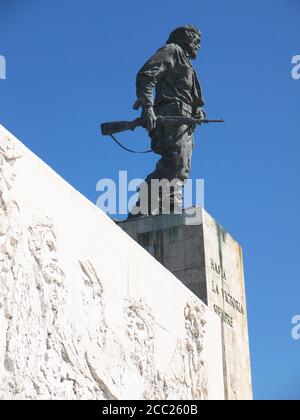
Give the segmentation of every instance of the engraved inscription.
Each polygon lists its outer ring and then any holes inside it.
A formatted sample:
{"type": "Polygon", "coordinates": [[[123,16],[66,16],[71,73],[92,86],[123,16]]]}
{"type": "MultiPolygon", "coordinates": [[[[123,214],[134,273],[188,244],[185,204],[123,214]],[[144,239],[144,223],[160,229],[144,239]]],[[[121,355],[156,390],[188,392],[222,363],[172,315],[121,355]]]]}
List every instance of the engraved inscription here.
{"type": "Polygon", "coordinates": [[[213,307],[216,314],[221,318],[223,322],[230,326],[232,329],[233,327],[233,318],[224,311],[219,307],[216,305],[213,306],[213,307]]]}
{"type": "Polygon", "coordinates": [[[217,264],[211,257],[211,266],[212,270],[218,274],[222,279],[222,280],[227,281],[226,273],[220,264],[217,264]]]}
{"type": "MultiPolygon", "coordinates": [[[[223,285],[223,281],[228,283],[229,277],[226,273],[221,264],[217,264],[214,259],[210,258],[210,266],[213,271],[218,274],[217,281],[212,281],[212,290],[214,294],[221,298],[221,296],[223,301],[224,307],[226,304],[242,315],[246,314],[245,313],[243,306],[238,299],[237,299],[230,293],[224,289],[223,285]],[[222,284],[217,284],[218,282],[222,284]],[[221,278],[222,282],[220,282],[221,278]]],[[[223,321],[225,323],[231,327],[233,327],[233,317],[228,314],[225,310],[214,304],[214,310],[217,314],[223,321]]]]}

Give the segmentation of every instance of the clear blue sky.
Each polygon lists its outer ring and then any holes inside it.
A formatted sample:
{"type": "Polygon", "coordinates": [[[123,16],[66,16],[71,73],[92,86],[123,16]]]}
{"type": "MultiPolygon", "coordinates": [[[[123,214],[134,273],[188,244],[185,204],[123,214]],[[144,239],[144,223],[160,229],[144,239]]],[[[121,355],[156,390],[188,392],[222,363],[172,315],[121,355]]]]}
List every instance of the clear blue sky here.
{"type": "MultiPolygon", "coordinates": [[[[226,119],[226,125],[202,127],[197,131],[197,144],[193,158],[192,178],[205,178],[206,208],[243,246],[247,290],[254,393],[256,399],[300,399],[300,341],[291,340],[291,317],[300,313],[300,278],[299,249],[300,231],[299,212],[300,198],[299,175],[300,147],[299,136],[300,82],[291,78],[291,58],[300,52],[300,0],[153,0],[147,3],[141,1],[61,0],[0,0],[0,53],[7,59],[7,80],[0,80],[0,122],[93,202],[97,200],[96,183],[102,177],[116,178],[119,169],[128,170],[130,177],[143,177],[153,169],[157,157],[153,155],[135,156],[122,151],[109,140],[99,135],[99,123],[108,120],[131,118],[137,116],[130,107],[135,99],[135,74],[149,56],[164,43],[171,29],[182,24],[191,23],[200,27],[203,33],[202,49],[195,66],[201,80],[207,104],[206,109],[209,117],[226,119]]],[[[141,149],[148,148],[149,142],[145,133],[141,130],[133,136],[129,133],[120,137],[129,146],[141,149]]]]}

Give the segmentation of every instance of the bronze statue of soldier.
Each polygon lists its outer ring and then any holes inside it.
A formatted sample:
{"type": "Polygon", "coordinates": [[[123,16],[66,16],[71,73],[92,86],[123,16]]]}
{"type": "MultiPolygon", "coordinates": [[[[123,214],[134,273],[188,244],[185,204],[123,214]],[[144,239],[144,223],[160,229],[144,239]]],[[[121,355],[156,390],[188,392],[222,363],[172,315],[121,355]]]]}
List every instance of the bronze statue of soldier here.
{"type": "Polygon", "coordinates": [[[146,177],[144,188],[147,185],[148,201],[146,209],[140,210],[142,188],[140,190],[140,196],[136,205],[129,214],[129,218],[149,214],[164,213],[163,198],[169,200],[169,209],[171,213],[182,207],[182,190],[185,180],[189,177],[191,166],[192,151],[194,146],[194,134],[195,125],[180,124],[176,125],[170,125],[159,122],[158,116],[179,116],[194,117],[200,119],[205,119],[205,113],[202,108],[204,104],[201,87],[191,61],[195,59],[200,48],[201,33],[195,26],[187,25],[176,29],[171,32],[165,46],[159,49],[146,63],[137,74],[136,85],[137,100],[134,105],[134,109],[142,108],[142,116],[143,126],[148,130],[151,141],[151,147],[153,151],[161,156],[154,171],[146,177]],[[155,207],[151,209],[151,180],[164,180],[169,182],[176,181],[169,190],[167,198],[162,191],[155,207]],[[152,96],[155,90],[155,97],[152,96]]]}

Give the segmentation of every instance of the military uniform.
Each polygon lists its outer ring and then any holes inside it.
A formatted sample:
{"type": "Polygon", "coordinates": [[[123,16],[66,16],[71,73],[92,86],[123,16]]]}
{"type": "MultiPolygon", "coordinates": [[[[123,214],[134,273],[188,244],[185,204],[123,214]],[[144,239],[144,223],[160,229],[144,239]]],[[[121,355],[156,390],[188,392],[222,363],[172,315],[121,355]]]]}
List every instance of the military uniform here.
{"type": "MultiPolygon", "coordinates": [[[[153,106],[156,115],[179,116],[195,116],[198,109],[204,105],[200,84],[188,56],[180,46],[172,43],[160,48],[146,63],[138,73],[136,83],[138,100],[143,109],[153,106]],[[155,89],[155,100],[153,100],[153,89],[155,89]]],[[[194,143],[194,127],[189,127],[185,125],[173,126],[158,124],[149,134],[153,151],[161,156],[154,171],[148,175],[145,181],[148,185],[149,196],[151,190],[150,185],[152,179],[166,179],[170,181],[178,179],[179,190],[170,194],[171,209],[174,205],[174,201],[180,207],[182,203],[182,196],[181,191],[185,180],[189,177],[191,166],[191,160],[194,143]]],[[[158,209],[152,209],[152,213],[161,213],[162,209],[160,204],[158,209]]],[[[150,210],[146,213],[151,214],[150,210]]]]}

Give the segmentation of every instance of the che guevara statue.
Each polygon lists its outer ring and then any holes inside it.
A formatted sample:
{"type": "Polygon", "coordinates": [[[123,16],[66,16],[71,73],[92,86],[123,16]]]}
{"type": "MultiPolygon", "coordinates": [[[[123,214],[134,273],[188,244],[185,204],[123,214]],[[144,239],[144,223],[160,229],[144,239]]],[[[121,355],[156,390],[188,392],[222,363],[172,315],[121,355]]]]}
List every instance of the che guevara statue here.
{"type": "Polygon", "coordinates": [[[165,46],[159,49],[146,63],[137,74],[136,85],[137,100],[133,106],[134,109],[142,108],[142,117],[143,125],[147,130],[151,139],[151,147],[154,152],[161,156],[154,171],[148,175],[144,183],[140,188],[139,200],[129,214],[129,218],[137,216],[164,213],[163,198],[168,199],[170,204],[169,208],[171,213],[182,206],[182,188],[190,173],[192,153],[194,145],[194,134],[195,125],[188,125],[184,124],[170,125],[160,122],[158,116],[179,116],[194,117],[200,119],[205,119],[205,113],[202,108],[204,104],[201,87],[191,61],[195,59],[200,48],[201,34],[197,28],[191,25],[176,28],[171,32],[165,46]],[[168,197],[163,196],[166,192],[161,192],[155,206],[151,209],[151,180],[164,180],[172,182],[172,187],[168,191],[168,197]],[[141,210],[142,191],[147,191],[148,197],[148,205],[141,210]]]}

